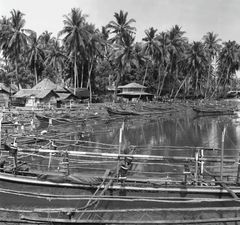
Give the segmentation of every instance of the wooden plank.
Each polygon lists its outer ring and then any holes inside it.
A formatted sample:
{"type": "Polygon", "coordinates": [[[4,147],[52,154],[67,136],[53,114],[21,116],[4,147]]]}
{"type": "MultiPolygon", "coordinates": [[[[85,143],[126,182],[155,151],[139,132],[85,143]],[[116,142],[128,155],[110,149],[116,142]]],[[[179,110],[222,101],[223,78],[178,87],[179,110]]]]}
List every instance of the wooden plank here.
{"type": "Polygon", "coordinates": [[[45,218],[38,218],[34,219],[30,217],[26,217],[24,216],[23,215],[22,220],[28,221],[41,222],[45,222],[57,224],[197,224],[202,223],[202,224],[206,223],[229,222],[236,222],[240,221],[240,217],[228,218],[213,218],[205,219],[185,220],[153,220],[151,221],[150,219],[145,221],[143,220],[138,221],[128,220],[78,220],[74,221],[74,220],[45,218]]]}

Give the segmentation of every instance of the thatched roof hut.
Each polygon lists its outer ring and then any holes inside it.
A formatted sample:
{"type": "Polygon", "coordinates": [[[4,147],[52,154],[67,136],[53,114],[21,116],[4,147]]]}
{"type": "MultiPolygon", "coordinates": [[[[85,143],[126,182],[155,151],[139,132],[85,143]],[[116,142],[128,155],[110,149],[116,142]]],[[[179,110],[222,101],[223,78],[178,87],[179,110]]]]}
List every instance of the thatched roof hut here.
{"type": "Polygon", "coordinates": [[[34,89],[21,89],[14,95],[13,96],[15,104],[18,105],[18,104],[22,106],[37,106],[43,104],[56,103],[56,102],[59,97],[53,90],[46,89],[48,90],[34,89]]]}

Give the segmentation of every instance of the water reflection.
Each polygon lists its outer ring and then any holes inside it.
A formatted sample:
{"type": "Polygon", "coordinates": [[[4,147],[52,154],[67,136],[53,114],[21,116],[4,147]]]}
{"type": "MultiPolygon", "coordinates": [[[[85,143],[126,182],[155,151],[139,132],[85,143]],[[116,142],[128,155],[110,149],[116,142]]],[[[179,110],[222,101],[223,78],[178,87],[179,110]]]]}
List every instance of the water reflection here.
{"type": "MultiPolygon", "coordinates": [[[[184,116],[179,118],[175,117],[169,118],[142,119],[138,118],[139,119],[134,118],[125,122],[125,128],[123,134],[123,142],[139,146],[152,146],[150,147],[159,146],[191,146],[198,147],[200,146],[212,148],[221,148],[221,136],[224,126],[226,126],[225,149],[239,149],[240,143],[239,137],[240,133],[239,115],[231,116],[199,117],[195,118],[189,115],[184,116]]],[[[119,131],[124,119],[112,122],[107,124],[102,123],[99,129],[93,128],[96,133],[94,135],[92,141],[100,142],[104,143],[117,144],[119,140],[119,131]]]]}

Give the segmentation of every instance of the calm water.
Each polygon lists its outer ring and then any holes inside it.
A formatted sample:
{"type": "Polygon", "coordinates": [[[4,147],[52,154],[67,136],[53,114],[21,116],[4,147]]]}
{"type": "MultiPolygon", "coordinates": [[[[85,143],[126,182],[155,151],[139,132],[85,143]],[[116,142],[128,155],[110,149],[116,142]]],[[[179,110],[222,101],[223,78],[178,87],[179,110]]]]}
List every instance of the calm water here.
{"type": "Polygon", "coordinates": [[[240,149],[240,114],[233,115],[197,117],[190,108],[179,115],[174,115],[174,114],[167,118],[141,118],[137,117],[125,120],[124,118],[111,121],[103,121],[90,125],[89,125],[94,134],[89,138],[93,141],[112,144],[118,144],[119,140],[119,134],[120,128],[124,121],[123,144],[128,144],[140,146],[193,146],[198,147],[200,146],[212,148],[221,148],[222,132],[225,126],[226,130],[224,142],[225,149],[240,149]]]}

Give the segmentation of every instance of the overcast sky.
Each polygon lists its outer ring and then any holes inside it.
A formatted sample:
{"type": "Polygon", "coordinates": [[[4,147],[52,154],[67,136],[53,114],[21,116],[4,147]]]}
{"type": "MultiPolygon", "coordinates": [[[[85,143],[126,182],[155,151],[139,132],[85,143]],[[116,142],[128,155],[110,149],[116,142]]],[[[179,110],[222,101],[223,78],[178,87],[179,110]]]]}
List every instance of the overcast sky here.
{"type": "Polygon", "coordinates": [[[88,15],[87,21],[95,24],[98,29],[105,25],[110,21],[114,19],[113,14],[122,10],[128,13],[128,19],[132,18],[137,21],[134,25],[137,29],[136,38],[139,42],[144,36],[144,31],[152,26],[160,31],[165,31],[177,23],[186,32],[186,36],[191,40],[199,41],[208,31],[212,31],[218,34],[223,41],[234,40],[240,43],[240,0],[0,0],[0,16],[10,16],[10,11],[13,9],[19,10],[25,14],[26,23],[25,28],[35,30],[39,35],[46,30],[53,33],[54,37],[63,27],[63,15],[67,15],[73,7],[81,9],[83,13],[88,15]]]}

